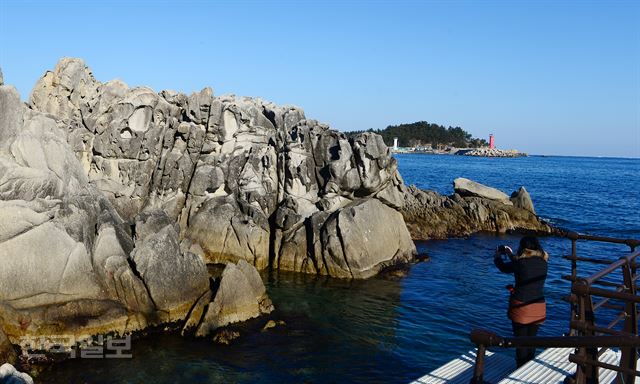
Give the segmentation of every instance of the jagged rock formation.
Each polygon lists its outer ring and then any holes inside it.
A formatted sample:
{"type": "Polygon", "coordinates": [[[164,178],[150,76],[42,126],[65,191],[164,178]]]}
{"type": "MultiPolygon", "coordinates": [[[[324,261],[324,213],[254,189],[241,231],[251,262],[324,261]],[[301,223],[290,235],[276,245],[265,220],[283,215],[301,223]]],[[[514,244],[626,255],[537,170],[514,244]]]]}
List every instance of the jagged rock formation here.
{"type": "Polygon", "coordinates": [[[118,80],[100,84],[80,59],[63,59],[37,83],[26,106],[13,87],[0,86],[0,297],[0,328],[14,344],[23,336],[63,334],[79,338],[106,332],[126,333],[169,322],[202,335],[220,326],[269,312],[272,308],[256,270],[268,267],[348,278],[367,278],[389,265],[410,261],[416,251],[398,209],[404,204],[397,165],[379,136],[366,133],[350,140],[316,121],[305,119],[302,110],[248,98],[214,97],[210,88],[189,96],[168,90],[157,94],[147,88],[130,88],[118,80]],[[208,265],[227,264],[220,279],[209,274],[208,265]]]}
{"type": "Polygon", "coordinates": [[[20,100],[14,87],[0,86],[0,266],[0,357],[9,360],[12,356],[4,341],[5,334],[12,343],[17,344],[22,336],[67,335],[79,338],[107,332],[125,333],[168,322],[177,322],[179,326],[203,297],[215,300],[219,292],[210,290],[209,276],[205,262],[200,256],[181,249],[178,234],[178,225],[162,209],[139,212],[129,221],[123,220],[110,201],[90,181],[66,140],[66,133],[52,117],[28,108],[20,100]]]}
{"type": "Polygon", "coordinates": [[[474,182],[468,183],[458,182],[458,186],[465,184],[466,187],[473,186],[472,190],[479,192],[489,192],[493,198],[482,197],[468,192],[466,188],[467,196],[462,197],[459,193],[455,193],[451,196],[445,196],[433,191],[424,191],[412,186],[408,188],[405,194],[405,204],[401,210],[406,224],[414,240],[439,239],[458,236],[464,236],[478,232],[489,232],[502,233],[519,230],[530,231],[541,234],[552,234],[557,230],[536,216],[530,196],[522,186],[512,199],[504,199],[507,195],[497,190],[489,191],[494,189],[474,182]]]}
{"type": "MultiPolygon", "coordinates": [[[[366,277],[376,273],[386,265],[409,260],[416,251],[406,230],[395,230],[393,245],[367,253],[346,243],[343,234],[347,232],[351,240],[363,242],[365,232],[351,232],[349,215],[364,203],[372,221],[402,223],[397,209],[402,206],[401,179],[397,171],[397,165],[379,135],[363,134],[351,140],[317,121],[305,119],[303,111],[295,107],[279,106],[261,100],[229,96],[215,97],[210,87],[189,96],[171,91],[154,92],[147,88],[130,88],[120,81],[98,82],[80,59],[63,59],[36,84],[30,99],[30,108],[54,116],[81,164],[84,178],[108,198],[124,221],[132,221],[140,212],[162,209],[177,224],[182,249],[200,255],[209,263],[225,263],[246,260],[260,270],[272,265],[281,269],[343,277],[366,277]],[[373,199],[382,203],[367,203],[373,199]]],[[[382,224],[366,228],[369,239],[391,235],[382,224]]]]}

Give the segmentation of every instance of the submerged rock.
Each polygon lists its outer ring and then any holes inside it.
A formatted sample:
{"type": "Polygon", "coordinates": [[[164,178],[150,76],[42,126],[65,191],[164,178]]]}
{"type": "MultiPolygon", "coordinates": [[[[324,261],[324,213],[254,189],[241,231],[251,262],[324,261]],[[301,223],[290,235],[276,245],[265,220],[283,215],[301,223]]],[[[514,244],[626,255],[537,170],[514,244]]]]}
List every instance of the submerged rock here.
{"type": "Polygon", "coordinates": [[[226,329],[222,329],[215,334],[212,339],[215,343],[220,344],[227,345],[231,344],[232,341],[240,337],[240,333],[237,331],[226,329]]]}
{"type": "Polygon", "coordinates": [[[286,325],[285,321],[281,320],[276,321],[274,320],[269,320],[263,327],[261,331],[264,332],[277,327],[280,326],[284,326],[286,325]]]}

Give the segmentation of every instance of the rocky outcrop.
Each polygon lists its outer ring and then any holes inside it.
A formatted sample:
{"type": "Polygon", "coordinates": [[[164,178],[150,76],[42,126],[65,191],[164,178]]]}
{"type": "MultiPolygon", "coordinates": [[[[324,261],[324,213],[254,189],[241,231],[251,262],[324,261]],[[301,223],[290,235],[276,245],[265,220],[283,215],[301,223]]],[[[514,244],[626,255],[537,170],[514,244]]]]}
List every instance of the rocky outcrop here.
{"type": "Polygon", "coordinates": [[[471,180],[464,178],[456,178],[453,183],[454,185],[454,192],[463,197],[473,196],[498,201],[507,204],[511,204],[509,197],[504,193],[494,188],[486,186],[471,180]]]}
{"type": "Polygon", "coordinates": [[[110,332],[123,334],[166,323],[181,323],[193,313],[194,306],[206,298],[215,297],[215,292],[211,292],[207,267],[202,257],[180,247],[179,226],[163,209],[139,211],[133,219],[125,221],[113,204],[90,179],[68,143],[68,127],[42,113],[26,107],[13,87],[0,86],[0,266],[0,355],[8,360],[14,357],[5,340],[17,345],[24,336],[33,337],[64,334],[69,337],[67,343],[92,335],[110,332]]]}
{"type": "Polygon", "coordinates": [[[28,374],[17,371],[11,364],[7,363],[0,365],[0,383],[5,384],[33,384],[34,382],[32,378],[28,374]]]}
{"type": "Polygon", "coordinates": [[[131,246],[126,227],[104,197],[90,185],[63,137],[59,133],[54,120],[25,108],[13,87],[1,86],[0,91],[0,244],[0,304],[4,330],[13,341],[23,334],[47,334],[59,329],[77,328],[71,324],[73,317],[84,317],[88,319],[82,327],[92,332],[107,324],[109,329],[139,326],[139,320],[129,317],[129,313],[139,310],[136,302],[126,299],[124,292],[130,297],[144,296],[144,285],[129,268],[126,255],[131,246]]]}
{"type": "MultiPolygon", "coordinates": [[[[368,133],[350,139],[314,120],[307,120],[301,108],[280,106],[257,99],[213,95],[211,87],[189,96],[172,91],[163,91],[158,94],[147,88],[130,88],[120,81],[98,82],[80,59],[63,59],[36,84],[29,101],[32,109],[54,116],[82,167],[84,177],[109,200],[123,221],[132,221],[139,213],[162,209],[177,226],[181,250],[199,255],[208,263],[233,263],[244,260],[261,270],[271,265],[281,269],[346,277],[364,277],[372,275],[384,264],[407,261],[416,252],[407,231],[397,230],[394,247],[379,248],[374,255],[363,256],[357,248],[343,246],[330,235],[338,228],[344,232],[348,211],[372,199],[382,203],[366,205],[373,207],[372,221],[397,220],[398,210],[404,202],[396,163],[380,136],[368,133]],[[340,246],[340,259],[353,260],[355,269],[326,267],[336,264],[324,248],[327,241],[340,246]]],[[[372,238],[383,238],[391,234],[382,225],[373,225],[366,234],[372,238]]],[[[364,236],[363,231],[350,236],[364,236]]]]}
{"type": "Polygon", "coordinates": [[[266,290],[261,278],[256,269],[243,260],[239,260],[237,264],[231,263],[227,264],[221,276],[215,299],[209,304],[204,314],[204,318],[197,329],[196,336],[205,336],[210,334],[215,330],[232,323],[244,321],[261,315],[270,313],[274,308],[266,293],[266,290]]]}
{"type": "Polygon", "coordinates": [[[368,133],[351,139],[313,120],[306,119],[302,110],[249,98],[215,97],[210,87],[189,96],[171,91],[154,92],[147,88],[130,88],[120,81],[98,82],[80,59],[63,59],[37,83],[26,106],[12,87],[0,86],[0,307],[0,329],[14,345],[24,336],[68,335],[77,339],[107,332],[125,334],[164,323],[203,335],[221,326],[269,312],[272,308],[256,269],[273,268],[348,278],[366,278],[391,265],[408,262],[416,252],[398,209],[405,203],[397,165],[379,136],[368,133]],[[226,265],[221,276],[210,276],[211,265],[226,265]]]}
{"type": "MultiPolygon", "coordinates": [[[[471,195],[464,197],[457,193],[450,196],[444,196],[433,191],[423,191],[411,185],[405,195],[405,203],[402,212],[405,222],[414,240],[441,239],[449,237],[464,236],[478,232],[486,232],[503,233],[511,231],[529,231],[541,234],[551,234],[557,230],[535,215],[530,197],[527,204],[500,199],[499,200],[471,195]],[[531,209],[523,208],[529,204],[531,209]]],[[[489,187],[483,186],[482,191],[489,187]]],[[[522,198],[524,194],[519,192],[522,198]]]]}

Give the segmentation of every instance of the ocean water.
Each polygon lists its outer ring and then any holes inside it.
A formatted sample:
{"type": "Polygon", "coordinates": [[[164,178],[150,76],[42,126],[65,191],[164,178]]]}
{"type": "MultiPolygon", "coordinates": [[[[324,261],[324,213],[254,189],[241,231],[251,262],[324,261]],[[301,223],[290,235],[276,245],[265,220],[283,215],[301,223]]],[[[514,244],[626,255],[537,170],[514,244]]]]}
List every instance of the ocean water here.
{"type": "MultiPolygon", "coordinates": [[[[492,263],[493,251],[500,244],[516,245],[519,237],[479,234],[465,238],[417,243],[418,250],[431,254],[431,261],[413,265],[407,276],[398,280],[375,278],[364,281],[348,281],[284,273],[264,275],[265,283],[277,309],[269,318],[286,321],[286,325],[266,332],[258,331],[267,319],[257,319],[240,329],[241,337],[228,346],[214,344],[206,340],[187,340],[175,335],[157,335],[133,341],[133,358],[124,360],[72,360],[51,366],[36,381],[58,383],[253,383],[257,382],[358,383],[404,383],[419,377],[472,348],[468,335],[473,328],[484,328],[510,336],[510,323],[506,317],[507,297],[506,285],[512,282],[512,277],[499,273],[492,263]]],[[[498,188],[509,193],[524,185],[531,194],[538,214],[558,226],[585,233],[640,239],[640,191],[636,183],[640,176],[640,159],[557,157],[534,157],[511,159],[474,158],[430,155],[396,155],[405,183],[447,194],[452,194],[452,180],[457,177],[466,177],[498,188]]],[[[569,263],[560,257],[570,253],[570,241],[549,236],[541,241],[551,257],[546,290],[548,317],[539,335],[561,335],[568,330],[568,305],[561,300],[570,287],[560,276],[569,273],[569,263]]],[[[578,242],[578,251],[582,256],[617,257],[629,252],[627,247],[584,242],[578,242]]]]}

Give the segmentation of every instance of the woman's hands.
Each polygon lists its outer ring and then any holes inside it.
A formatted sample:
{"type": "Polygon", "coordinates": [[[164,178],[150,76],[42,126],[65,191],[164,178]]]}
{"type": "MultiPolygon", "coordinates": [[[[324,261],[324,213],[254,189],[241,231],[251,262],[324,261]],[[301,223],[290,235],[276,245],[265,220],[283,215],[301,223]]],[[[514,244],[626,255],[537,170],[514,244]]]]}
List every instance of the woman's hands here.
{"type": "Polygon", "coordinates": [[[494,258],[494,263],[501,272],[506,273],[514,273],[513,252],[511,248],[507,246],[502,245],[497,247],[494,258]],[[502,256],[507,255],[510,260],[505,260],[502,256]]]}

